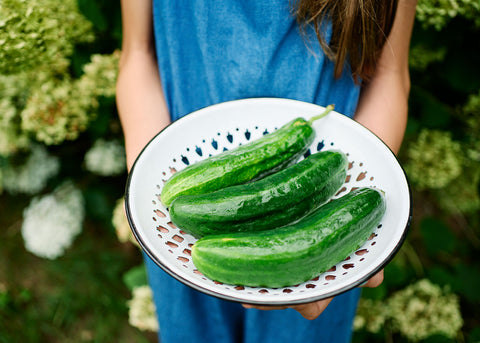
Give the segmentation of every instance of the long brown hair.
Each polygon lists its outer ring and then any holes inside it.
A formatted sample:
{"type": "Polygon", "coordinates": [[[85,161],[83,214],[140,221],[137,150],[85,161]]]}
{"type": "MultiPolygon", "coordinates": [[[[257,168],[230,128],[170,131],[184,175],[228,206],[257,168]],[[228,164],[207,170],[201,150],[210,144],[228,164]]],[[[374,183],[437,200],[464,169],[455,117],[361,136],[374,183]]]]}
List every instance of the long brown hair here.
{"type": "Polygon", "coordinates": [[[382,47],[385,43],[392,26],[396,10],[397,0],[296,0],[293,7],[297,20],[305,34],[307,27],[313,25],[315,32],[320,43],[327,56],[335,62],[334,76],[338,78],[342,73],[346,62],[349,62],[354,80],[362,79],[367,80],[372,76],[382,47]],[[323,25],[326,21],[330,21],[332,26],[332,36],[328,45],[325,40],[322,33],[323,25]]]}

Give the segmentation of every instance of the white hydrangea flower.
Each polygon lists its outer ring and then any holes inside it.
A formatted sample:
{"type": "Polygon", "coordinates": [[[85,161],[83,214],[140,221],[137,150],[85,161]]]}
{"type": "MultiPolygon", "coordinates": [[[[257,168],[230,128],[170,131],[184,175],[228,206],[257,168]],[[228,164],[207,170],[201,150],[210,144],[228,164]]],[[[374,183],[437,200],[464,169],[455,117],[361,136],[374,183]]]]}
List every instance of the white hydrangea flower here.
{"type": "Polygon", "coordinates": [[[78,81],[77,86],[83,93],[93,92],[95,97],[96,96],[114,97],[116,92],[116,83],[118,72],[118,66],[120,55],[120,51],[117,50],[112,53],[107,55],[99,54],[95,54],[91,56],[91,61],[84,66],[84,73],[78,81]]]}
{"type": "Polygon", "coordinates": [[[427,279],[423,279],[394,294],[388,301],[389,315],[396,330],[400,332],[412,342],[420,341],[434,334],[441,334],[449,338],[455,338],[464,323],[461,315],[458,297],[437,285],[433,284],[427,279]]]}
{"type": "Polygon", "coordinates": [[[21,193],[31,195],[38,193],[46,186],[48,180],[59,173],[60,163],[58,157],[49,154],[45,147],[40,145],[33,145],[31,149],[31,153],[28,157],[23,165],[17,167],[7,166],[3,171],[3,187],[8,193],[15,194],[21,193]]]}
{"type": "Polygon", "coordinates": [[[120,242],[124,243],[129,241],[133,243],[138,246],[138,243],[134,237],[129,224],[125,213],[123,197],[122,199],[117,200],[116,205],[113,211],[112,219],[112,223],[115,229],[117,237],[120,242]]]}
{"type": "Polygon", "coordinates": [[[103,139],[98,139],[86,154],[85,157],[85,166],[88,171],[103,176],[112,176],[119,175],[126,170],[126,161],[125,152],[123,146],[117,140],[107,141],[103,139]]]}
{"type": "Polygon", "coordinates": [[[76,0],[57,1],[53,0],[1,0],[0,5],[0,74],[14,74],[26,70],[41,67],[49,67],[71,55],[74,50],[75,45],[81,42],[92,42],[95,38],[90,21],[81,14],[76,0]]]}
{"type": "Polygon", "coordinates": [[[32,88],[23,108],[20,113],[22,130],[34,136],[36,140],[48,145],[57,145],[62,143],[66,140],[73,140],[77,139],[80,133],[85,131],[92,119],[96,116],[95,110],[98,106],[96,98],[92,97],[91,93],[79,93],[74,82],[68,74],[64,74],[62,78],[58,79],[46,71],[39,71],[35,75],[34,81],[37,87],[32,88]],[[41,79],[45,81],[40,84],[41,79]]]}
{"type": "Polygon", "coordinates": [[[33,198],[29,206],[24,210],[23,217],[23,221],[21,230],[26,249],[37,256],[50,259],[54,259],[64,254],[65,250],[70,247],[74,239],[82,231],[84,216],[84,200],[81,191],[74,186],[71,182],[66,182],[51,193],[40,197],[33,198]]]}
{"type": "Polygon", "coordinates": [[[155,305],[153,301],[153,292],[149,286],[145,285],[146,286],[135,287],[133,290],[133,298],[128,302],[129,310],[129,323],[133,326],[143,331],[152,331],[157,332],[159,329],[159,325],[156,317],[155,310],[155,305]]]}
{"type": "Polygon", "coordinates": [[[364,329],[369,332],[375,333],[379,333],[383,327],[388,317],[388,310],[386,306],[382,301],[365,298],[361,298],[358,307],[355,319],[354,320],[354,329],[357,330],[364,329]]]}
{"type": "Polygon", "coordinates": [[[462,145],[458,142],[453,140],[450,132],[426,129],[423,129],[415,142],[411,142],[407,152],[408,160],[405,166],[406,171],[411,180],[416,184],[419,189],[439,189],[445,187],[453,180],[462,174],[463,160],[462,145]]]}

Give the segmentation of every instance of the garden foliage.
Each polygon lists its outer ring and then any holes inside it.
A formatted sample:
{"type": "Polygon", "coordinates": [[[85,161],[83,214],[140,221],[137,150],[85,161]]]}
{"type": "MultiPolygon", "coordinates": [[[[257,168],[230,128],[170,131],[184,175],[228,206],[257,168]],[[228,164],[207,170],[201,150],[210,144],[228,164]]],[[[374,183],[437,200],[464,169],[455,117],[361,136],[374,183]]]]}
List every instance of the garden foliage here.
{"type": "MultiPolygon", "coordinates": [[[[92,300],[103,301],[112,318],[122,316],[140,331],[135,340],[148,339],[148,331],[158,330],[139,250],[126,222],[122,200],[126,174],[122,135],[114,100],[121,33],[119,4],[115,2],[84,0],[0,0],[0,211],[2,228],[1,239],[5,244],[0,253],[0,303],[0,341],[60,341],[64,333],[81,327],[78,341],[104,339],[117,329],[115,320],[104,320],[104,327],[99,324],[106,315],[69,300],[79,292],[74,286],[70,292],[65,289],[73,284],[67,274],[85,267],[91,274],[79,278],[83,289],[121,288],[118,294],[92,300]],[[32,264],[48,269],[33,278],[42,280],[38,285],[28,281],[33,277],[20,273],[33,273],[27,266],[32,264]],[[22,317],[31,323],[29,330],[18,330],[22,317]],[[98,266],[109,269],[108,273],[99,275],[98,266]],[[52,285],[52,277],[61,283],[52,285]],[[42,295],[54,289],[50,296],[42,295]]],[[[441,342],[480,342],[480,261],[478,257],[480,250],[480,67],[478,62],[480,35],[480,2],[476,0],[419,0],[410,58],[412,88],[407,133],[399,158],[410,181],[414,204],[413,219],[408,238],[401,250],[385,270],[385,281],[379,288],[364,290],[356,321],[355,342],[412,341],[441,342]]]]}

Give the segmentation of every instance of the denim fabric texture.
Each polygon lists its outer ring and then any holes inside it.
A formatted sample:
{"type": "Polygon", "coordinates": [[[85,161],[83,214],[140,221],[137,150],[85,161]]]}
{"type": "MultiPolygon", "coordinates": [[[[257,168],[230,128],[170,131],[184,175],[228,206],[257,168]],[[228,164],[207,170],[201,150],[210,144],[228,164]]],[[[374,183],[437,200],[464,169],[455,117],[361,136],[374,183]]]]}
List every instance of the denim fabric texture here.
{"type": "MultiPolygon", "coordinates": [[[[251,97],[276,97],[300,100],[324,106],[334,103],[336,111],[352,117],[356,108],[361,87],[354,83],[347,65],[339,80],[333,77],[333,63],[325,57],[312,30],[302,37],[291,10],[289,0],[231,0],[217,1],[195,0],[153,0],[154,33],[158,63],[164,93],[173,121],[195,110],[221,102],[251,97]]],[[[244,343],[350,342],[352,333],[352,324],[360,292],[356,289],[335,298],[318,320],[308,321],[294,310],[264,311],[243,308],[240,304],[224,301],[198,292],[180,283],[165,273],[149,258],[145,257],[150,285],[153,289],[160,327],[159,337],[162,343],[187,342],[244,343]]],[[[328,40],[330,27],[325,27],[325,36],[328,40]]]]}
{"type": "MultiPolygon", "coordinates": [[[[359,97],[359,85],[355,85],[347,66],[341,78],[336,80],[333,76],[333,63],[325,57],[313,32],[304,37],[300,34],[296,20],[289,9],[290,0],[275,0],[257,1],[253,0],[197,1],[170,1],[154,0],[154,30],[158,62],[165,95],[173,121],[197,109],[221,102],[252,97],[279,97],[299,100],[322,105],[335,104],[336,111],[352,117],[359,97]]],[[[329,26],[324,37],[329,38],[329,26]]]]}
{"type": "Polygon", "coordinates": [[[361,289],[355,289],[335,297],[324,312],[316,319],[312,321],[306,319],[293,309],[268,311],[252,309],[246,309],[240,304],[219,299],[199,292],[177,281],[158,267],[146,254],[145,258],[149,279],[149,283],[154,291],[154,298],[160,326],[159,339],[161,343],[185,342],[196,343],[302,343],[310,342],[346,343],[351,341],[353,321],[361,289]]]}

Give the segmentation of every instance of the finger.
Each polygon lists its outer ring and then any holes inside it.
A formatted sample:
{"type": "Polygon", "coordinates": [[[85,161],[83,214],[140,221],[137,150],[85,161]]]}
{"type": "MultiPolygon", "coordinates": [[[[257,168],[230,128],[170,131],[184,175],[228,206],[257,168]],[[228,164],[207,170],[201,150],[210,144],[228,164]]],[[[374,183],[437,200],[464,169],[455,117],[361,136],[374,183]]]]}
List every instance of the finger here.
{"type": "Polygon", "coordinates": [[[384,270],[382,269],[381,271],[376,274],[371,278],[364,284],[360,287],[366,287],[373,288],[377,287],[381,285],[384,279],[384,270]]]}
{"type": "Polygon", "coordinates": [[[313,320],[317,318],[327,307],[330,303],[334,297],[330,298],[311,303],[293,306],[292,308],[293,308],[299,312],[303,317],[309,320],[313,320]]]}

